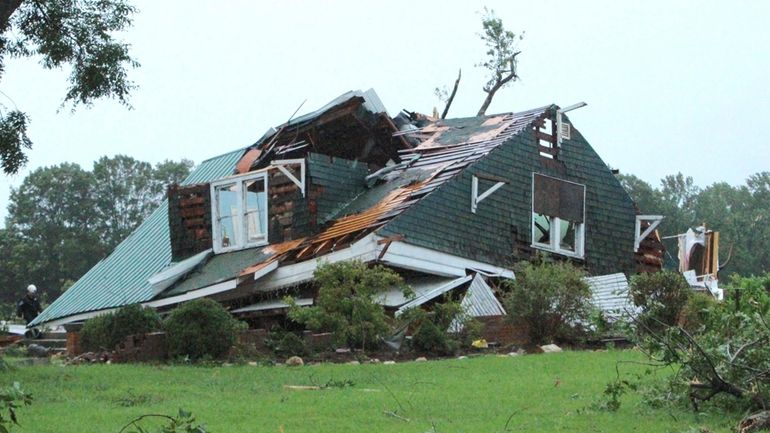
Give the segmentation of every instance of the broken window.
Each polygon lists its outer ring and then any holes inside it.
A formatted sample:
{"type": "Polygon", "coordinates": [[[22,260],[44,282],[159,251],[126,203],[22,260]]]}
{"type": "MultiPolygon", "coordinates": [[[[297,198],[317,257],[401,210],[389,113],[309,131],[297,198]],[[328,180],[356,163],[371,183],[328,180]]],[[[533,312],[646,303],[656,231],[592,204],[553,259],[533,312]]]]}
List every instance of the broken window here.
{"type": "Polygon", "coordinates": [[[585,186],[544,175],[533,173],[532,237],[532,246],[569,256],[584,257],[584,235],[585,231],[584,222],[585,186]]]}
{"type": "Polygon", "coordinates": [[[263,173],[250,173],[212,183],[212,215],[214,250],[217,253],[261,245],[267,243],[267,176],[263,173]]]}

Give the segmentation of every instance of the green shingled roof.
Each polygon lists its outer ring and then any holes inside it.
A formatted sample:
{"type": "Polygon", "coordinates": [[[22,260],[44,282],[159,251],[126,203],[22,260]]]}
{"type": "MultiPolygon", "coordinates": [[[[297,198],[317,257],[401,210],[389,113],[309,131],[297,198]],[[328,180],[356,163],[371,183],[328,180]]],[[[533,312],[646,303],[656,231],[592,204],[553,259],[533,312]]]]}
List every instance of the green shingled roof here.
{"type": "MultiPolygon", "coordinates": [[[[153,298],[153,291],[147,280],[152,275],[169,265],[171,261],[167,203],[165,199],[154,212],[106,258],[92,268],[61,296],[40,314],[30,325],[36,325],[81,313],[111,308],[128,304],[147,301],[153,298]]],[[[240,149],[202,162],[181,184],[186,185],[207,182],[232,174],[236,164],[245,150],[240,149]]]]}

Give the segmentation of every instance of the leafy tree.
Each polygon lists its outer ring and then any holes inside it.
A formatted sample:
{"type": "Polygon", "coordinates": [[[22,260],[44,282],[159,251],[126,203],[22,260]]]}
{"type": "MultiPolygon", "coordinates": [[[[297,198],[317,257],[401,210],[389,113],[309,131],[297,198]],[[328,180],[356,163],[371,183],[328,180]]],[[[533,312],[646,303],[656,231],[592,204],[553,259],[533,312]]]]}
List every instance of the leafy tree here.
{"type": "Polygon", "coordinates": [[[489,79],[482,89],[487,95],[478,112],[477,116],[483,116],[491,103],[497,91],[507,86],[518,79],[517,70],[517,56],[522,52],[517,50],[517,41],[523,40],[523,33],[518,36],[504,27],[501,19],[496,16],[494,10],[486,9],[482,21],[483,32],[480,36],[487,48],[485,60],[477,66],[483,67],[489,71],[489,79]]]}
{"type": "MultiPolygon", "coordinates": [[[[129,46],[115,39],[112,34],[122,31],[131,25],[131,17],[137,10],[124,0],[10,0],[0,2],[0,75],[4,69],[4,60],[7,56],[16,57],[40,56],[42,67],[49,69],[59,68],[70,64],[69,86],[62,104],[71,103],[73,110],[79,103],[90,107],[95,99],[112,96],[128,107],[128,96],[135,86],[127,77],[127,70],[140,65],[129,56],[129,46]]],[[[9,110],[4,106],[0,106],[0,164],[6,174],[16,173],[26,162],[25,149],[29,149],[32,144],[27,134],[28,115],[17,109],[9,110]]]]}
{"type": "Polygon", "coordinates": [[[166,160],[153,168],[150,164],[125,155],[117,155],[111,158],[105,156],[96,161],[93,168],[96,209],[99,221],[97,229],[100,233],[105,246],[109,251],[132,232],[165,198],[166,187],[173,183],[180,183],[189,173],[192,163],[188,159],[178,162],[166,160]]]}
{"type": "Polygon", "coordinates": [[[638,320],[643,323],[645,329],[656,331],[663,327],[668,327],[678,324],[680,313],[687,303],[692,290],[681,274],[673,271],[664,271],[653,273],[643,273],[633,276],[629,288],[629,293],[635,305],[641,309],[638,320]]]}
{"type": "Polygon", "coordinates": [[[6,253],[0,256],[3,271],[0,275],[0,297],[7,302],[19,297],[29,282],[34,282],[52,298],[58,296],[63,288],[69,286],[109,252],[146,218],[163,199],[168,182],[177,182],[187,176],[192,162],[184,160],[180,162],[165,161],[155,166],[121,155],[112,158],[104,157],[95,162],[93,172],[84,170],[76,164],[66,163],[51,167],[39,168],[26,177],[18,189],[12,190],[5,229],[0,232],[0,243],[6,253]]]}
{"type": "MultiPolygon", "coordinates": [[[[26,177],[18,189],[11,190],[7,227],[19,235],[21,242],[17,244],[21,252],[15,251],[22,263],[17,263],[22,278],[30,282],[34,281],[50,295],[56,295],[60,286],[68,279],[76,279],[90,268],[105,252],[96,232],[97,220],[94,210],[95,204],[92,174],[76,164],[64,163],[53,167],[39,168],[26,177]]],[[[26,285],[22,280],[18,286],[26,285]]]]}
{"type": "Polygon", "coordinates": [[[393,271],[379,265],[370,268],[359,260],[320,265],[314,273],[315,281],[319,288],[316,303],[313,307],[299,307],[290,298],[289,318],[314,330],[333,332],[337,344],[350,347],[375,348],[390,329],[383,307],[376,301],[375,296],[395,286],[401,286],[406,293],[410,293],[400,276],[393,271]]]}

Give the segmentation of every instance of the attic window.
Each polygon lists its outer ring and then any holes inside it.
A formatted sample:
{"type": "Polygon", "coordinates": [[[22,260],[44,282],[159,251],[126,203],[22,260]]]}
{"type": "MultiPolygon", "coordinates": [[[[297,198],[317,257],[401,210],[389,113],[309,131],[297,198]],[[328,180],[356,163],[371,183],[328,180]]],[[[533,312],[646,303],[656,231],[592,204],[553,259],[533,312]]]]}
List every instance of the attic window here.
{"type": "Polygon", "coordinates": [[[533,173],[532,237],[532,246],[538,248],[569,256],[582,258],[584,254],[585,226],[584,221],[585,195],[585,186],[583,185],[539,174],[533,173]]]}
{"type": "Polygon", "coordinates": [[[225,252],[267,244],[267,178],[264,172],[250,173],[217,181],[211,183],[212,207],[213,246],[215,253],[225,252]]]}

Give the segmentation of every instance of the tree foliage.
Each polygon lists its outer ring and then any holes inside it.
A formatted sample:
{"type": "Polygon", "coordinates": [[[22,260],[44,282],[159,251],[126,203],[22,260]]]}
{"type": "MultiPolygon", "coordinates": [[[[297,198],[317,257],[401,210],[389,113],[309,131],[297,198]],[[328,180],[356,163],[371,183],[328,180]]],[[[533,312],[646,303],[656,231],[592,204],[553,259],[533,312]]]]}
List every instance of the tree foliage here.
{"type": "Polygon", "coordinates": [[[502,20],[495,15],[494,10],[485,8],[482,23],[483,32],[479,34],[487,49],[485,59],[478,65],[488,70],[489,77],[487,82],[482,89],[487,95],[478,112],[478,116],[484,115],[497,91],[507,86],[518,79],[517,68],[517,57],[522,52],[517,49],[517,42],[523,39],[523,33],[518,36],[504,27],[502,20]]]}
{"type": "MultiPolygon", "coordinates": [[[[124,0],[11,0],[0,3],[0,75],[4,70],[6,57],[39,57],[44,68],[52,69],[70,65],[69,85],[62,104],[71,103],[72,109],[81,104],[90,106],[95,99],[111,97],[128,106],[128,96],[135,86],[128,78],[127,70],[140,65],[129,56],[129,46],[114,38],[114,34],[131,26],[131,20],[136,9],[124,0]]],[[[16,173],[26,162],[25,149],[29,149],[32,143],[27,135],[28,117],[18,109],[6,112],[6,107],[0,105],[0,159],[3,171],[9,174],[16,173]]]]}
{"type": "Polygon", "coordinates": [[[379,346],[381,337],[385,337],[390,329],[384,309],[376,300],[376,296],[393,287],[401,287],[406,293],[410,293],[401,277],[393,271],[378,265],[370,268],[365,263],[358,261],[346,261],[348,262],[326,263],[318,267],[314,274],[315,281],[318,286],[318,295],[315,305],[311,307],[299,307],[290,300],[289,318],[314,330],[332,332],[337,344],[352,347],[375,348],[379,346]]]}
{"type": "Polygon", "coordinates": [[[591,307],[591,293],[587,283],[583,280],[584,272],[568,262],[554,262],[540,255],[532,262],[521,262],[516,265],[515,270],[516,279],[507,283],[509,292],[505,300],[506,307],[513,324],[527,328],[531,342],[538,344],[573,338],[578,334],[580,323],[588,323],[591,307]]]}
{"type": "Polygon", "coordinates": [[[636,321],[634,325],[643,329],[637,334],[642,336],[639,344],[654,360],[663,364],[677,366],[678,373],[670,377],[670,389],[676,391],[675,397],[689,400],[697,411],[703,402],[710,402],[723,407],[735,407],[736,401],[742,409],[757,410],[767,409],[770,402],[770,274],[764,277],[733,278],[727,288],[728,298],[725,302],[704,304],[701,316],[702,325],[694,329],[686,329],[680,326],[661,326],[656,329],[649,327],[645,321],[636,321]]]}
{"type": "Polygon", "coordinates": [[[33,282],[50,296],[56,296],[68,282],[75,281],[109,252],[147,217],[163,200],[168,182],[179,182],[189,172],[191,161],[178,162],[166,161],[155,166],[121,155],[111,158],[104,157],[95,162],[93,171],[87,171],[76,164],[66,163],[36,169],[25,178],[20,186],[11,192],[6,228],[0,231],[0,242],[5,252],[0,258],[3,271],[0,275],[0,295],[6,302],[16,298],[27,284],[33,282]]]}

